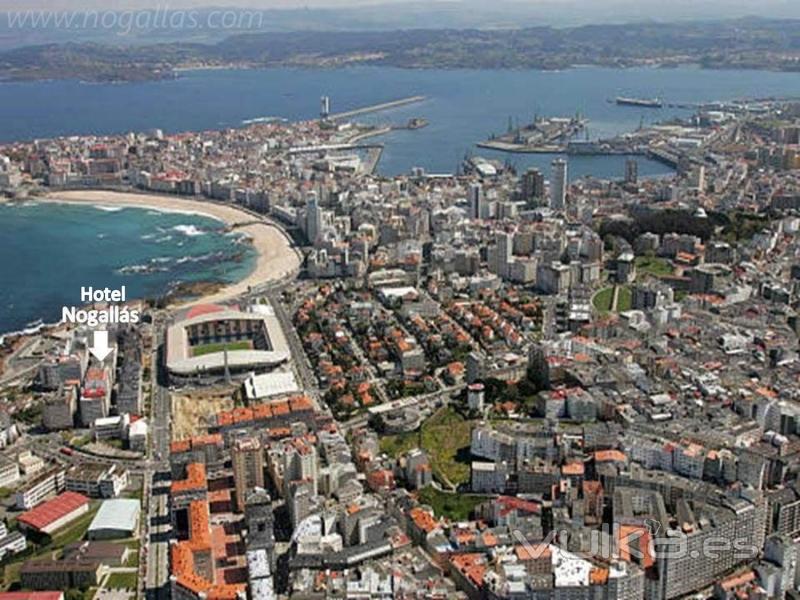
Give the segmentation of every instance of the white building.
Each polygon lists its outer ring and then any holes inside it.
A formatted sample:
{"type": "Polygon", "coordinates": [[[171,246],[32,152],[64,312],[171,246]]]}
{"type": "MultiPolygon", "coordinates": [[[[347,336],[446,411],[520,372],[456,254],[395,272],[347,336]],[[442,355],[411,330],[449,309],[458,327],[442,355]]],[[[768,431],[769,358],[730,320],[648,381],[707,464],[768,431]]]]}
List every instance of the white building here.
{"type": "Polygon", "coordinates": [[[95,440],[114,439],[122,437],[126,429],[129,422],[129,414],[106,417],[96,419],[92,425],[93,436],[95,440]]]}
{"type": "Polygon", "coordinates": [[[482,412],[484,408],[484,402],[485,394],[484,385],[481,383],[475,383],[468,386],[467,397],[468,409],[482,412]]]}
{"type": "Polygon", "coordinates": [[[565,209],[566,205],[567,181],[567,164],[565,160],[561,159],[555,159],[552,163],[552,169],[550,195],[550,208],[557,212],[565,209]]]}
{"type": "Polygon", "coordinates": [[[17,492],[15,496],[15,503],[17,508],[21,510],[29,510],[46,500],[53,497],[65,490],[65,471],[62,469],[55,469],[39,476],[27,486],[17,492]]]}
{"type": "Polygon", "coordinates": [[[7,554],[14,554],[24,551],[27,547],[26,537],[19,532],[13,532],[9,533],[4,522],[0,520],[0,561],[4,559],[7,554]]]}
{"type": "Polygon", "coordinates": [[[140,452],[145,452],[149,433],[149,427],[145,419],[138,419],[130,424],[127,431],[129,450],[140,452]]]}
{"type": "Polygon", "coordinates": [[[0,487],[5,488],[11,488],[20,478],[20,472],[17,463],[2,456],[0,456],[0,487]]]}

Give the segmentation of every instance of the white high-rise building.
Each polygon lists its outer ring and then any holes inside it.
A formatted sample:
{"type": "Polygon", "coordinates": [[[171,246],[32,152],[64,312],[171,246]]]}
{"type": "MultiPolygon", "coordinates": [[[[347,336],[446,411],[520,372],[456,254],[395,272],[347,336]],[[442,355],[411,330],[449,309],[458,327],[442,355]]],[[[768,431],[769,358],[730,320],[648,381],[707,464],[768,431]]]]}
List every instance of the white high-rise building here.
{"type": "Polygon", "coordinates": [[[551,185],[550,194],[551,195],[550,208],[556,211],[561,211],[565,209],[566,205],[567,183],[567,162],[562,159],[555,159],[552,163],[551,185]]]}
{"type": "Polygon", "coordinates": [[[284,477],[287,487],[293,481],[308,481],[313,491],[313,495],[316,496],[318,492],[318,465],[316,449],[314,447],[303,440],[296,439],[291,445],[287,446],[284,456],[284,477]]]}
{"type": "Polygon", "coordinates": [[[311,243],[315,244],[321,233],[322,225],[322,210],[319,204],[318,198],[316,192],[309,192],[307,197],[306,212],[306,236],[311,243]]]}
{"type": "Polygon", "coordinates": [[[484,215],[486,211],[484,207],[486,203],[481,184],[477,183],[474,183],[469,185],[469,194],[468,198],[469,204],[469,217],[472,219],[480,219],[485,218],[484,215]]]}
{"type": "Polygon", "coordinates": [[[496,232],[494,253],[495,265],[495,273],[502,277],[507,277],[509,272],[510,266],[513,260],[513,234],[504,231],[496,232]]]}
{"type": "Polygon", "coordinates": [[[627,159],[625,162],[625,182],[628,184],[636,184],[638,181],[638,162],[634,159],[627,159]]]}

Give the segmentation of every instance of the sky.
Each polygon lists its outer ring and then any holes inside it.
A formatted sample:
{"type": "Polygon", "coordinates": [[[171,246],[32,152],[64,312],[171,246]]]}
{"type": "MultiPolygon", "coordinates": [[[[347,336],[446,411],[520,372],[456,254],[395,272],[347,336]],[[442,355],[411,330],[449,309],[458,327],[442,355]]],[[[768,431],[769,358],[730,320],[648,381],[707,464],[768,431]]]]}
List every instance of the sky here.
{"type": "MultiPolygon", "coordinates": [[[[409,4],[409,0],[157,0],[0,0],[0,10],[19,10],[32,9],[69,10],[100,9],[104,10],[167,7],[174,9],[213,6],[243,6],[270,9],[337,8],[370,5],[395,5],[409,4]]],[[[765,11],[778,17],[781,9],[795,4],[796,0],[723,0],[679,0],[670,4],[690,4],[718,8],[723,11],[729,6],[739,9],[744,6],[751,6],[753,11],[763,15],[765,11]]],[[[620,5],[619,0],[516,0],[517,4],[529,8],[538,5],[547,5],[553,7],[559,5],[582,5],[595,11],[605,5],[620,5]]],[[[646,13],[649,7],[655,9],[664,7],[664,0],[630,0],[626,3],[637,6],[637,10],[646,13]]],[[[428,0],[425,4],[466,4],[475,3],[475,0],[428,0]]]]}
{"type": "Polygon", "coordinates": [[[34,11],[73,12],[89,10],[98,12],[148,10],[182,10],[212,7],[254,9],[293,9],[291,13],[275,14],[277,29],[281,29],[281,25],[305,29],[304,13],[313,18],[309,29],[323,29],[325,13],[314,9],[335,9],[340,21],[332,28],[347,29],[348,21],[359,27],[390,29],[401,28],[479,27],[484,28],[538,25],[569,26],[573,25],[657,21],[713,20],[751,16],[774,18],[800,18],[800,0],[656,0],[0,0],[0,13],[30,10],[34,11]]]}
{"type": "MultiPolygon", "coordinates": [[[[255,7],[265,9],[302,9],[308,7],[340,8],[344,7],[383,4],[404,4],[409,0],[310,0],[306,1],[290,0],[129,0],[0,0],[0,10],[15,10],[36,9],[65,10],[100,9],[105,10],[165,7],[177,9],[185,8],[215,6],[255,7]]],[[[435,2],[444,0],[430,0],[435,2]]]]}

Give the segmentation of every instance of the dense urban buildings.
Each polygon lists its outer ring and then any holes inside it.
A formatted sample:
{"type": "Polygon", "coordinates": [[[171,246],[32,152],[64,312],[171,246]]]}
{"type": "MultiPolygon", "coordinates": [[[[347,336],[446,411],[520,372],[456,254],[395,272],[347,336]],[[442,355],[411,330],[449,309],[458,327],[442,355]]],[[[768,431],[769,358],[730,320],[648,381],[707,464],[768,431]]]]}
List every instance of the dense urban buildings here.
{"type": "MultiPolygon", "coordinates": [[[[0,483],[6,498],[0,534],[0,565],[21,600],[38,600],[33,591],[80,593],[90,589],[186,600],[301,598],[466,598],[472,600],[746,598],[797,597],[800,528],[800,415],[798,335],[800,331],[800,104],[778,99],[697,106],[695,115],[597,142],[570,139],[548,174],[477,156],[466,157],[457,174],[376,175],[380,146],[364,143],[376,128],[333,115],[325,96],[318,121],[256,123],[217,131],[70,137],[0,145],[8,197],[35,202],[42,194],[101,194],[109,203],[149,202],[175,209],[223,206],[237,212],[229,231],[258,224],[279,228],[299,266],[235,290],[196,289],[185,298],[139,300],[143,322],[109,327],[107,356],[98,357],[91,326],[66,323],[15,337],[5,344],[0,483]],[[622,154],[624,167],[615,180],[569,179],[571,156],[582,153],[622,154]],[[672,176],[642,177],[637,161],[646,156],[672,165],[672,176]]],[[[535,130],[511,127],[508,136],[533,143],[552,123],[538,120],[535,130]]],[[[623,104],[648,107],[645,99],[621,98],[623,104]]]]}

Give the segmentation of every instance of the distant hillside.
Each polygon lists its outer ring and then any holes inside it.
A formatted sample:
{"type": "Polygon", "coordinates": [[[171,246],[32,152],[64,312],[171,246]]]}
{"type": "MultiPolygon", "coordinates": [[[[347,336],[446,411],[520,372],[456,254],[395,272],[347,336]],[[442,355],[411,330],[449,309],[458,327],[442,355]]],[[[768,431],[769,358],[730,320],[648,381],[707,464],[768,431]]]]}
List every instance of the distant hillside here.
{"type": "Polygon", "coordinates": [[[0,77],[7,79],[75,78],[92,81],[153,79],[173,76],[173,68],[224,65],[247,67],[292,66],[331,67],[357,63],[414,68],[520,68],[559,69],[581,64],[625,67],[639,65],[669,66],[684,63],[696,63],[708,68],[751,68],[800,71],[800,21],[748,19],[722,22],[618,25],[592,25],[562,29],[543,27],[507,30],[447,29],[417,29],[392,31],[259,33],[234,35],[214,44],[165,43],[123,47],[93,43],[50,44],[20,48],[0,53],[0,77]]]}

